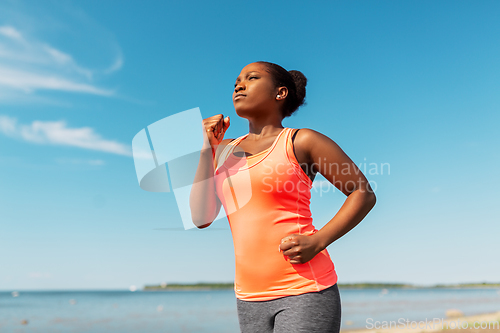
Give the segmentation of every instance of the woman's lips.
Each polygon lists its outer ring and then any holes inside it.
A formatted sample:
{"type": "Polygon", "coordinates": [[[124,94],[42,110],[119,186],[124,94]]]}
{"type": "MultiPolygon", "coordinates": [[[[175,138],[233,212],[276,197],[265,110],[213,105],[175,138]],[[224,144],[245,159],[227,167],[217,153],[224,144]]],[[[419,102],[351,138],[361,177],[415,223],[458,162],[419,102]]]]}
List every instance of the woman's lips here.
{"type": "Polygon", "coordinates": [[[242,94],[236,94],[233,99],[235,100],[240,99],[244,97],[246,97],[246,95],[242,94]]]}

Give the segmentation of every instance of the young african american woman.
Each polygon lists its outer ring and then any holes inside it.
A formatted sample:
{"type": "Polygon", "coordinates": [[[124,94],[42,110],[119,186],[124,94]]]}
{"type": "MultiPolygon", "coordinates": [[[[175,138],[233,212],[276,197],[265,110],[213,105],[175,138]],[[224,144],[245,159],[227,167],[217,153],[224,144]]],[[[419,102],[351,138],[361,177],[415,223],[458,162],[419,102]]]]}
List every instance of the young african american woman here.
{"type": "Polygon", "coordinates": [[[233,102],[237,115],[248,120],[249,133],[235,139],[224,139],[224,135],[230,124],[229,118],[220,114],[202,120],[206,135],[190,197],[191,214],[194,224],[199,228],[206,228],[214,221],[223,205],[231,228],[235,253],[235,293],[240,328],[242,333],[285,332],[340,332],[341,304],[335,269],[326,247],[356,226],[375,205],[376,198],[366,178],[338,145],[325,135],[308,128],[296,129],[283,127],[281,123],[304,103],[307,80],[300,71],[288,71],[278,65],[267,62],[255,62],[244,67],[236,80],[233,95],[233,102]],[[310,205],[312,182],[318,172],[343,193],[347,197],[341,208],[330,221],[319,230],[313,226],[310,205]]]}

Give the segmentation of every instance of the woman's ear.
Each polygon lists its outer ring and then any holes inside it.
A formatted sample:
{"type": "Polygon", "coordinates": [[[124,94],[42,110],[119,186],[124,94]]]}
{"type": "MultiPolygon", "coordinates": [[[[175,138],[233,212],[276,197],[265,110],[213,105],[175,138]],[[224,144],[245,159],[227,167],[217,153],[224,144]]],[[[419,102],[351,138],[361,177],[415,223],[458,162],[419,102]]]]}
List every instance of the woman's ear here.
{"type": "Polygon", "coordinates": [[[276,98],[278,100],[282,100],[286,98],[288,94],[288,90],[287,87],[279,87],[278,90],[276,98]]]}

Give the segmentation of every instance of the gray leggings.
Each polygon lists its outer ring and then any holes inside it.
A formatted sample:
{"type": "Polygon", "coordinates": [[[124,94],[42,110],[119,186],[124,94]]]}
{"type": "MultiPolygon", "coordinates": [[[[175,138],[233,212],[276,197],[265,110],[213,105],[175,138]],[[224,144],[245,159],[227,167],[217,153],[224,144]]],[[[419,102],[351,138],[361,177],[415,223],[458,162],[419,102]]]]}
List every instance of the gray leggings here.
{"type": "Polygon", "coordinates": [[[311,292],[299,295],[289,296],[267,301],[244,301],[237,298],[237,309],[240,328],[242,333],[297,333],[302,332],[313,333],[337,333],[340,331],[341,317],[341,303],[339,291],[336,284],[319,292],[311,292]]]}

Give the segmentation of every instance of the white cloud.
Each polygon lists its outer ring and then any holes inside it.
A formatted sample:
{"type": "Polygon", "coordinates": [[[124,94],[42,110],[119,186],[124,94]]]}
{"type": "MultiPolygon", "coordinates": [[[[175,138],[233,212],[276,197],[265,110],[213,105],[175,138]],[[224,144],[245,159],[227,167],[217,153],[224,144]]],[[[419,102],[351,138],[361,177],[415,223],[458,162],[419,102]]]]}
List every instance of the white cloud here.
{"type": "Polygon", "coordinates": [[[73,62],[73,60],[71,56],[51,47],[52,46],[46,45],[45,44],[44,48],[47,53],[57,62],[61,64],[67,64],[73,62]]]}
{"type": "MultiPolygon", "coordinates": [[[[91,81],[97,72],[79,65],[73,56],[43,41],[24,34],[12,26],[0,26],[0,96],[10,95],[15,96],[11,91],[16,90],[26,94],[41,90],[61,91],[82,93],[106,96],[110,96],[114,94],[113,90],[101,88],[91,81]]],[[[123,59],[119,51],[118,56],[110,68],[101,72],[107,74],[120,69],[123,65],[123,59]]]]}
{"type": "Polygon", "coordinates": [[[32,73],[18,70],[12,70],[0,67],[0,84],[12,88],[16,88],[28,92],[39,89],[54,90],[88,93],[107,96],[112,95],[113,91],[101,89],[91,85],[83,83],[73,82],[64,78],[55,76],[32,73]]]}
{"type": "Polygon", "coordinates": [[[21,33],[14,28],[9,26],[3,26],[1,27],[0,28],[0,34],[12,39],[20,41],[23,39],[21,33]]]}
{"type": "Polygon", "coordinates": [[[123,59],[122,55],[120,54],[115,60],[113,64],[106,70],[105,71],[106,74],[108,74],[118,70],[122,68],[124,62],[123,59]]]}
{"type": "Polygon", "coordinates": [[[121,155],[132,156],[131,150],[130,146],[116,141],[108,140],[103,138],[90,127],[71,128],[67,126],[66,121],[34,121],[28,125],[17,123],[17,119],[8,116],[0,115],[0,132],[7,136],[17,138],[29,142],[40,144],[45,144],[71,146],[86,149],[99,151],[121,155]]]}
{"type": "Polygon", "coordinates": [[[16,132],[17,122],[15,118],[11,118],[6,116],[1,116],[0,114],[0,132],[8,136],[15,136],[16,132]]]}

